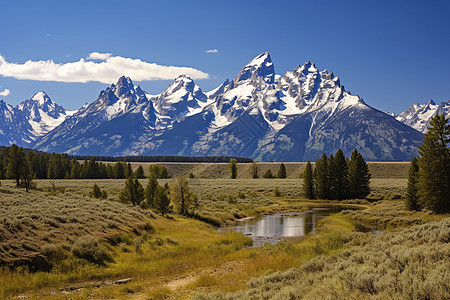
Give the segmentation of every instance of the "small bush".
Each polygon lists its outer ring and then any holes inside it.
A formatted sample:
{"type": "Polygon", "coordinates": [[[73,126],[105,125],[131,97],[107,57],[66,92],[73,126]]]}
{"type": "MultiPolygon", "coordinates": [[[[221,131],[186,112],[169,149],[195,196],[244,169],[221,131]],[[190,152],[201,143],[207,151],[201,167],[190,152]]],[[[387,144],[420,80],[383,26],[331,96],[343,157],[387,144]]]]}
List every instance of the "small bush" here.
{"type": "Polygon", "coordinates": [[[276,197],[280,197],[282,195],[277,186],[274,190],[274,196],[276,197]]]}
{"type": "Polygon", "coordinates": [[[105,265],[106,262],[111,262],[112,258],[100,244],[96,238],[92,236],[87,235],[80,238],[75,242],[72,248],[72,252],[76,257],[85,259],[90,262],[94,263],[98,265],[105,265]]]}
{"type": "Polygon", "coordinates": [[[100,198],[106,199],[107,197],[107,193],[104,189],[103,192],[100,187],[95,183],[91,190],[89,194],[90,197],[97,198],[97,199],[100,198]]]}

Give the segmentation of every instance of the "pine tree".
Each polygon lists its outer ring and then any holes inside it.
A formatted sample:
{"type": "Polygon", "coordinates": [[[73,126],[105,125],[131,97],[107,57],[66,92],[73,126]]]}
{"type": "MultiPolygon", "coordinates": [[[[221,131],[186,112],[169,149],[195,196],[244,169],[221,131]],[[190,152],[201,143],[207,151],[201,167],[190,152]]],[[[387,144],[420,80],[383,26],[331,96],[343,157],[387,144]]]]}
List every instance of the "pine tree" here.
{"type": "Polygon", "coordinates": [[[131,163],[127,162],[129,163],[125,164],[125,178],[130,178],[134,176],[132,168],[131,163]]]}
{"type": "Polygon", "coordinates": [[[89,194],[90,197],[97,198],[97,199],[102,197],[102,192],[99,186],[95,183],[93,187],[92,188],[92,189],[89,194]]]}
{"type": "Polygon", "coordinates": [[[408,175],[408,181],[406,194],[405,199],[405,204],[407,209],[410,210],[420,210],[421,206],[419,201],[418,180],[418,174],[419,168],[418,161],[417,157],[414,157],[411,162],[408,175]]]}
{"type": "Polygon", "coordinates": [[[328,199],[329,189],[328,166],[328,161],[327,157],[325,153],[323,153],[322,157],[316,160],[314,176],[315,194],[318,199],[328,199]]]}
{"type": "Polygon", "coordinates": [[[119,197],[121,201],[126,202],[130,202],[134,205],[132,206],[138,205],[143,201],[144,197],[144,190],[138,179],[132,178],[131,178],[126,179],[126,180],[124,189],[120,192],[119,197]]]}
{"type": "Polygon", "coordinates": [[[196,205],[197,199],[196,195],[192,193],[188,184],[184,176],[182,176],[175,179],[174,181],[170,186],[170,198],[174,208],[175,212],[176,212],[182,215],[188,214],[190,209],[196,205]]]}
{"type": "Polygon", "coordinates": [[[156,207],[155,206],[155,192],[158,186],[158,182],[154,172],[150,173],[149,180],[144,191],[144,197],[146,201],[146,206],[152,208],[156,207]]]}
{"type": "Polygon", "coordinates": [[[263,176],[265,178],[273,178],[273,175],[270,169],[266,170],[266,171],[263,176]]]}
{"type": "Polygon", "coordinates": [[[314,199],[314,182],[313,173],[310,161],[308,159],[305,169],[302,174],[303,180],[302,184],[302,188],[303,196],[308,199],[314,199]]]}
{"type": "Polygon", "coordinates": [[[163,187],[158,185],[156,191],[155,189],[154,200],[154,206],[157,211],[161,213],[162,216],[169,212],[170,199],[169,198],[167,194],[167,190],[163,187]]]}
{"type": "Polygon", "coordinates": [[[287,177],[286,173],[286,169],[284,163],[281,163],[278,171],[276,176],[277,178],[281,178],[283,179],[287,177]]]}
{"type": "Polygon", "coordinates": [[[234,179],[237,178],[237,160],[233,158],[231,158],[230,161],[229,166],[230,178],[234,179]]]}
{"type": "Polygon", "coordinates": [[[447,119],[442,115],[436,115],[431,119],[429,128],[422,145],[419,146],[419,151],[420,157],[418,162],[419,168],[419,177],[418,181],[420,201],[428,208],[437,213],[445,213],[450,212],[450,150],[448,146],[450,142],[450,126],[447,119]]]}
{"type": "Polygon", "coordinates": [[[21,175],[21,186],[26,188],[26,192],[28,192],[32,185],[33,173],[30,165],[29,165],[27,160],[24,160],[23,165],[23,167],[21,175]]]}
{"type": "Polygon", "coordinates": [[[123,163],[119,161],[114,166],[114,177],[117,179],[121,179],[125,178],[125,168],[123,163]]]}
{"type": "Polygon", "coordinates": [[[336,168],[334,156],[331,153],[327,160],[328,186],[328,192],[327,199],[331,199],[333,200],[337,199],[336,186],[337,176],[336,172],[336,168]]]}
{"type": "Polygon", "coordinates": [[[144,171],[142,165],[139,165],[135,172],[135,177],[138,178],[145,178],[144,171]]]}
{"type": "Polygon", "coordinates": [[[16,179],[16,187],[20,187],[20,180],[27,166],[25,165],[26,159],[25,161],[25,156],[23,148],[17,146],[17,145],[13,144],[10,148],[6,157],[7,164],[6,169],[6,177],[10,179],[16,179]]]}
{"type": "Polygon", "coordinates": [[[368,167],[361,154],[355,149],[352,153],[351,156],[348,167],[349,188],[350,194],[350,198],[357,198],[361,199],[367,197],[370,193],[370,180],[371,176],[368,170],[368,167]]]}
{"type": "Polygon", "coordinates": [[[252,169],[252,174],[253,172],[252,176],[254,179],[258,178],[258,169],[257,162],[253,162],[252,169]]]}
{"type": "Polygon", "coordinates": [[[347,164],[346,159],[341,149],[336,152],[334,159],[335,170],[334,171],[334,180],[335,198],[339,200],[345,199],[348,195],[349,182],[348,181],[348,168],[347,164]]]}

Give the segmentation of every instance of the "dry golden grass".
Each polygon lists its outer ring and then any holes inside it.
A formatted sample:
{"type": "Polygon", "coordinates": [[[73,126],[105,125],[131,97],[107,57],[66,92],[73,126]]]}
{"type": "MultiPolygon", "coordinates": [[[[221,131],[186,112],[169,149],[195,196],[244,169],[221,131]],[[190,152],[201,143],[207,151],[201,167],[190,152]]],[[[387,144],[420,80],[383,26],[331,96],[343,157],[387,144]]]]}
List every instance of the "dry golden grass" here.
{"type": "MultiPolygon", "coordinates": [[[[384,201],[377,205],[360,200],[343,202],[351,204],[360,203],[370,206],[370,210],[329,217],[323,220],[316,234],[300,240],[292,240],[255,249],[245,248],[249,241],[247,237],[233,232],[221,233],[214,227],[199,221],[176,216],[172,219],[154,215],[150,211],[119,202],[118,195],[124,184],[124,180],[36,180],[38,189],[29,193],[16,189],[11,181],[3,180],[0,193],[0,259],[7,261],[17,260],[39,253],[48,245],[56,245],[66,251],[66,257],[56,263],[50,272],[29,273],[25,268],[12,271],[0,268],[0,298],[16,296],[22,293],[30,297],[57,298],[121,298],[133,296],[150,299],[176,298],[184,299],[200,292],[235,292],[246,288],[246,283],[252,278],[296,267],[320,254],[329,255],[340,251],[347,246],[347,232],[354,230],[351,220],[372,221],[377,224],[389,223],[389,227],[404,226],[406,219],[418,217],[423,222],[437,219],[432,215],[406,215],[399,201],[384,201]],[[104,267],[100,267],[73,257],[69,251],[74,241],[87,233],[100,239],[115,261],[104,267]],[[95,282],[132,276],[133,282],[122,286],[117,285],[90,287],[95,282]],[[108,199],[104,200],[89,198],[88,194],[95,182],[108,192],[108,199]],[[79,284],[84,287],[78,292],[61,293],[61,289],[79,284]],[[53,184],[57,189],[52,192],[53,184]]],[[[302,170],[299,163],[287,163],[288,179],[251,179],[251,164],[238,164],[242,176],[237,179],[228,179],[228,164],[164,164],[174,176],[193,172],[197,177],[188,180],[192,190],[199,196],[199,207],[195,210],[199,215],[221,225],[232,219],[256,214],[290,210],[301,210],[308,205],[321,205],[322,201],[306,202],[300,195],[302,181],[299,177],[302,170]],[[274,189],[281,191],[281,197],[274,197],[274,189]]],[[[377,165],[369,163],[369,167],[377,171],[371,182],[373,198],[391,199],[403,195],[406,187],[406,178],[402,175],[408,164],[396,163],[377,165]],[[389,178],[389,173],[396,174],[389,178]]],[[[269,166],[275,174],[279,163],[260,163],[261,174],[269,166]]],[[[159,179],[160,185],[172,181],[159,179]]],[[[141,179],[144,186],[148,179],[141,179]]]]}
{"type": "MultiPolygon", "coordinates": [[[[93,235],[101,239],[125,232],[130,232],[146,227],[153,215],[150,211],[131,207],[127,204],[103,199],[88,198],[88,194],[93,182],[88,180],[46,181],[37,181],[38,185],[44,191],[34,190],[27,194],[23,189],[16,189],[11,181],[2,181],[0,196],[0,261],[5,262],[19,261],[39,254],[44,246],[49,244],[69,247],[78,237],[88,234],[93,235]],[[57,187],[64,188],[64,192],[60,191],[48,191],[52,187],[51,182],[55,183],[57,187]]],[[[114,188],[104,183],[99,184],[103,187],[114,188]]]]}

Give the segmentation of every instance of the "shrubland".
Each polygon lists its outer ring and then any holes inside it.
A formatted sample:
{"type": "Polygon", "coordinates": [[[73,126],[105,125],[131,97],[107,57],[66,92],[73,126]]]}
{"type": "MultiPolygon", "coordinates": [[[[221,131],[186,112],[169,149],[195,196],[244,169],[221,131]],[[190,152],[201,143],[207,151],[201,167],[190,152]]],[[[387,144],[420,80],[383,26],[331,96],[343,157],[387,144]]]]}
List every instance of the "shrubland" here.
{"type": "MultiPolygon", "coordinates": [[[[133,295],[137,298],[157,299],[172,298],[225,299],[244,298],[341,298],[349,294],[357,298],[395,299],[403,293],[411,298],[424,296],[442,297],[447,287],[443,282],[449,279],[444,267],[448,268],[448,215],[435,215],[428,211],[414,212],[406,211],[401,198],[406,190],[406,177],[389,178],[387,173],[400,174],[410,166],[396,163],[391,166],[377,165],[371,181],[371,193],[366,200],[362,199],[337,201],[307,200],[302,197],[299,164],[286,163],[287,179],[265,179],[261,174],[267,167],[273,168],[275,175],[281,164],[257,164],[260,178],[252,179],[254,165],[237,163],[237,179],[229,179],[228,164],[223,164],[219,169],[224,171],[222,178],[206,179],[197,171],[205,166],[192,168],[164,165],[173,177],[191,173],[195,175],[186,180],[191,192],[198,196],[194,211],[187,217],[172,213],[164,215],[119,200],[126,181],[117,179],[75,180],[36,180],[37,189],[29,192],[15,188],[14,182],[3,180],[0,189],[0,253],[3,264],[0,273],[0,299],[21,295],[42,298],[122,298],[133,295]],[[315,234],[254,248],[250,238],[232,231],[218,231],[216,226],[233,222],[235,218],[284,211],[300,211],[312,206],[319,206],[329,204],[358,206],[359,210],[350,210],[322,219],[315,234]],[[34,257],[43,257],[49,265],[30,268],[19,262],[34,257]],[[94,184],[107,193],[107,199],[90,197],[94,184]],[[133,278],[128,284],[119,285],[110,283],[122,278],[133,278]],[[434,280],[440,287],[430,286],[431,279],[439,275],[443,277],[434,280]],[[370,228],[381,230],[382,234],[376,234],[370,228]],[[416,288],[407,287],[408,280],[416,288]]],[[[158,179],[161,188],[174,179],[158,179]]],[[[149,179],[138,179],[144,188],[149,179]]],[[[133,170],[139,166],[132,164],[133,170]]]]}

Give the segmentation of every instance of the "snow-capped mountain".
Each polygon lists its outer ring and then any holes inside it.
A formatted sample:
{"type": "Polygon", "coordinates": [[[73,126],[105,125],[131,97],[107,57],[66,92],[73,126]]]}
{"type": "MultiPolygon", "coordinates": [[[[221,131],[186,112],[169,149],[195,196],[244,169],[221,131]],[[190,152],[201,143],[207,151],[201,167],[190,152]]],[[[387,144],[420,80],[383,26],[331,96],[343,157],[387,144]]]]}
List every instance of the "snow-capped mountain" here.
{"type": "Polygon", "coordinates": [[[34,147],[45,151],[49,151],[98,155],[103,154],[116,154],[128,153],[126,147],[142,136],[142,131],[156,127],[157,117],[152,103],[138,85],[133,85],[132,79],[122,76],[117,83],[101,91],[96,101],[84,106],[63,123],[37,142],[34,147]]]}
{"type": "MultiPolygon", "coordinates": [[[[152,95],[143,91],[128,78],[122,77],[114,84],[102,91],[94,102],[87,104],[46,134],[30,141],[29,145],[44,151],[86,155],[190,155],[194,156],[213,155],[246,156],[262,161],[299,161],[318,158],[323,152],[333,153],[341,147],[347,156],[355,147],[369,160],[410,160],[417,152],[417,147],[423,139],[422,133],[398,121],[393,117],[371,107],[360,98],[345,90],[338,77],[326,70],[321,71],[310,61],[281,76],[276,74],[270,55],[266,52],[259,55],[244,66],[233,80],[227,80],[211,92],[203,92],[193,79],[184,75],[177,77],[161,94],[152,95]]],[[[0,119],[8,120],[12,108],[0,101],[0,119]]],[[[33,121],[35,128],[34,132],[44,132],[38,121],[33,121]]],[[[45,104],[45,97],[37,97],[41,102],[45,104]]],[[[47,115],[59,120],[56,114],[47,115]]],[[[5,128],[5,132],[15,131],[11,129],[5,128]]]]}
{"type": "Polygon", "coordinates": [[[37,93],[31,98],[13,107],[0,100],[0,117],[1,121],[0,130],[0,141],[4,144],[10,144],[15,143],[21,146],[27,146],[34,142],[52,130],[63,122],[67,118],[76,112],[72,111],[66,109],[52,101],[46,93],[41,91],[37,93]]]}
{"type": "Polygon", "coordinates": [[[435,104],[433,100],[429,100],[428,102],[422,105],[415,103],[405,111],[400,114],[396,118],[397,120],[423,133],[427,132],[431,118],[437,114],[442,114],[449,118],[450,118],[450,100],[444,101],[439,104],[440,105],[435,104]]]}
{"type": "Polygon", "coordinates": [[[168,117],[167,119],[171,120],[175,119],[177,120],[188,115],[191,115],[200,112],[208,103],[208,96],[203,92],[199,86],[195,84],[194,80],[188,76],[184,75],[180,75],[160,94],[156,96],[152,96],[148,97],[155,103],[155,107],[160,116],[168,117]]]}

